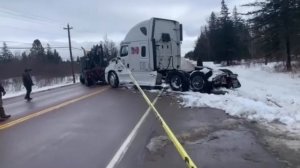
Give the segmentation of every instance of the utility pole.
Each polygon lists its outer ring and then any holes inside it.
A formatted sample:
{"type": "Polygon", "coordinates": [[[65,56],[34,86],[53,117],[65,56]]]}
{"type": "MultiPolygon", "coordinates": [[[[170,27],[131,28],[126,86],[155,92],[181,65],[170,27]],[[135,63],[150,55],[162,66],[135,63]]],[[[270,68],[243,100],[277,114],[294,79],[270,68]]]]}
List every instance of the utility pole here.
{"type": "Polygon", "coordinates": [[[76,81],[75,79],[74,68],[74,63],[72,54],[71,39],[70,34],[70,30],[74,28],[72,27],[70,27],[68,23],[66,28],[64,28],[64,30],[68,30],[68,34],[69,46],[70,56],[71,62],[71,66],[73,79],[73,83],[77,82],[76,81]]]}

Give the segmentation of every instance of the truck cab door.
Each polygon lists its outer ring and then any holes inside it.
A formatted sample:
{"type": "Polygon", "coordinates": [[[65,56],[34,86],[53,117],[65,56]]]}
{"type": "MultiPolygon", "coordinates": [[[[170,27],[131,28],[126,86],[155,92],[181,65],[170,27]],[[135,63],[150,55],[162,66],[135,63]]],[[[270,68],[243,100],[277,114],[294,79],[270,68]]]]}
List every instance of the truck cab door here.
{"type": "Polygon", "coordinates": [[[150,67],[149,58],[149,50],[147,49],[148,45],[147,46],[147,41],[143,42],[133,42],[128,45],[122,45],[120,51],[120,57],[122,64],[120,63],[116,65],[118,67],[116,67],[120,83],[132,83],[132,82],[129,76],[129,71],[128,73],[127,69],[131,71],[134,77],[140,85],[154,86],[156,82],[157,72],[155,71],[151,71],[149,65],[150,67]]]}
{"type": "Polygon", "coordinates": [[[130,62],[128,66],[130,70],[134,73],[135,72],[144,72],[149,71],[149,51],[147,51],[147,42],[134,42],[129,49],[130,54],[129,55],[130,62]]]}
{"type": "Polygon", "coordinates": [[[130,50],[130,69],[136,79],[140,85],[147,85],[147,86],[151,85],[155,85],[157,73],[156,72],[152,72],[150,66],[150,57],[148,41],[141,41],[137,42],[135,41],[130,50]]]}
{"type": "Polygon", "coordinates": [[[129,68],[130,62],[129,45],[122,45],[120,49],[120,61],[122,61],[117,64],[116,65],[116,69],[119,79],[120,82],[123,83],[127,83],[131,81],[129,77],[128,72],[126,68],[129,68]]]}

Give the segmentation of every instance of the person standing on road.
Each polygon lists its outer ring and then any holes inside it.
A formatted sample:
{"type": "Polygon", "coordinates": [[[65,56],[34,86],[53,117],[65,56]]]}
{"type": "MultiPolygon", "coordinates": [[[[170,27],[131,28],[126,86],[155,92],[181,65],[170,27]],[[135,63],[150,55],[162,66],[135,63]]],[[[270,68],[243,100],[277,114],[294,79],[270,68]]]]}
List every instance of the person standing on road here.
{"type": "Polygon", "coordinates": [[[7,119],[11,117],[11,115],[6,115],[3,107],[2,94],[4,96],[6,93],[2,85],[1,84],[0,82],[0,121],[4,120],[2,119],[7,119]]]}
{"type": "Polygon", "coordinates": [[[30,101],[32,98],[30,96],[32,89],[33,84],[34,86],[30,73],[28,73],[32,70],[30,69],[25,69],[23,74],[22,76],[23,84],[26,89],[26,91],[27,91],[25,96],[24,99],[27,99],[25,100],[30,101]]]}

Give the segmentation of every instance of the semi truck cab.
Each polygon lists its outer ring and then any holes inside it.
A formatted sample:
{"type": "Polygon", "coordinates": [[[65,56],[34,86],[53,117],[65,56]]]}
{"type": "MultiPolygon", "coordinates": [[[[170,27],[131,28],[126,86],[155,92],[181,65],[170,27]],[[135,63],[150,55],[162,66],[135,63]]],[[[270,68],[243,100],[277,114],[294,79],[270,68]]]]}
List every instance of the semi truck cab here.
{"type": "Polygon", "coordinates": [[[172,20],[157,18],[152,18],[138,24],[131,29],[121,43],[118,57],[111,61],[105,71],[105,77],[107,82],[113,87],[118,87],[119,84],[132,82],[129,76],[129,70],[140,85],[151,86],[161,85],[164,82],[170,85],[171,89],[177,91],[185,91],[190,90],[208,93],[214,88],[220,87],[237,88],[241,86],[237,78],[237,75],[226,69],[214,70],[207,67],[195,67],[195,69],[187,72],[181,69],[181,53],[182,31],[182,26],[179,22],[172,20]]]}
{"type": "Polygon", "coordinates": [[[142,22],[133,27],[128,33],[120,45],[120,50],[117,58],[111,61],[109,65],[106,69],[106,79],[109,83],[116,79],[115,84],[126,83],[130,83],[131,81],[128,74],[127,69],[129,69],[140,85],[153,86],[162,82],[160,76],[165,76],[169,70],[180,69],[181,57],[182,25],[176,21],[158,18],[152,18],[142,22]]]}

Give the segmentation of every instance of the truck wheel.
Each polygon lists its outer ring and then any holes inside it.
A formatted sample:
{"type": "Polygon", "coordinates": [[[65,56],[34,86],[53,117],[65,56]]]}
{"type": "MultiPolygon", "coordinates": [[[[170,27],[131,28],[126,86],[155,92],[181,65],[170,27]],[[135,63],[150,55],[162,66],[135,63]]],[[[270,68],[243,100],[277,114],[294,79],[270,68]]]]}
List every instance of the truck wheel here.
{"type": "Polygon", "coordinates": [[[112,88],[117,88],[119,85],[119,80],[117,74],[114,72],[110,72],[108,77],[108,81],[109,83],[112,88]]]}
{"type": "Polygon", "coordinates": [[[85,80],[81,74],[80,76],[80,82],[81,84],[85,84],[85,80]]]}
{"type": "Polygon", "coordinates": [[[174,73],[169,74],[169,84],[172,90],[177,91],[188,91],[189,87],[188,82],[183,74],[182,74],[178,72],[174,72],[174,73]]]}
{"type": "Polygon", "coordinates": [[[91,86],[92,84],[93,86],[93,83],[90,79],[86,78],[85,77],[85,82],[84,82],[87,87],[91,86]]]}
{"type": "Polygon", "coordinates": [[[211,90],[209,90],[208,82],[205,78],[204,74],[200,72],[196,72],[192,73],[192,74],[190,78],[191,88],[194,91],[203,93],[207,93],[211,90]]]}

